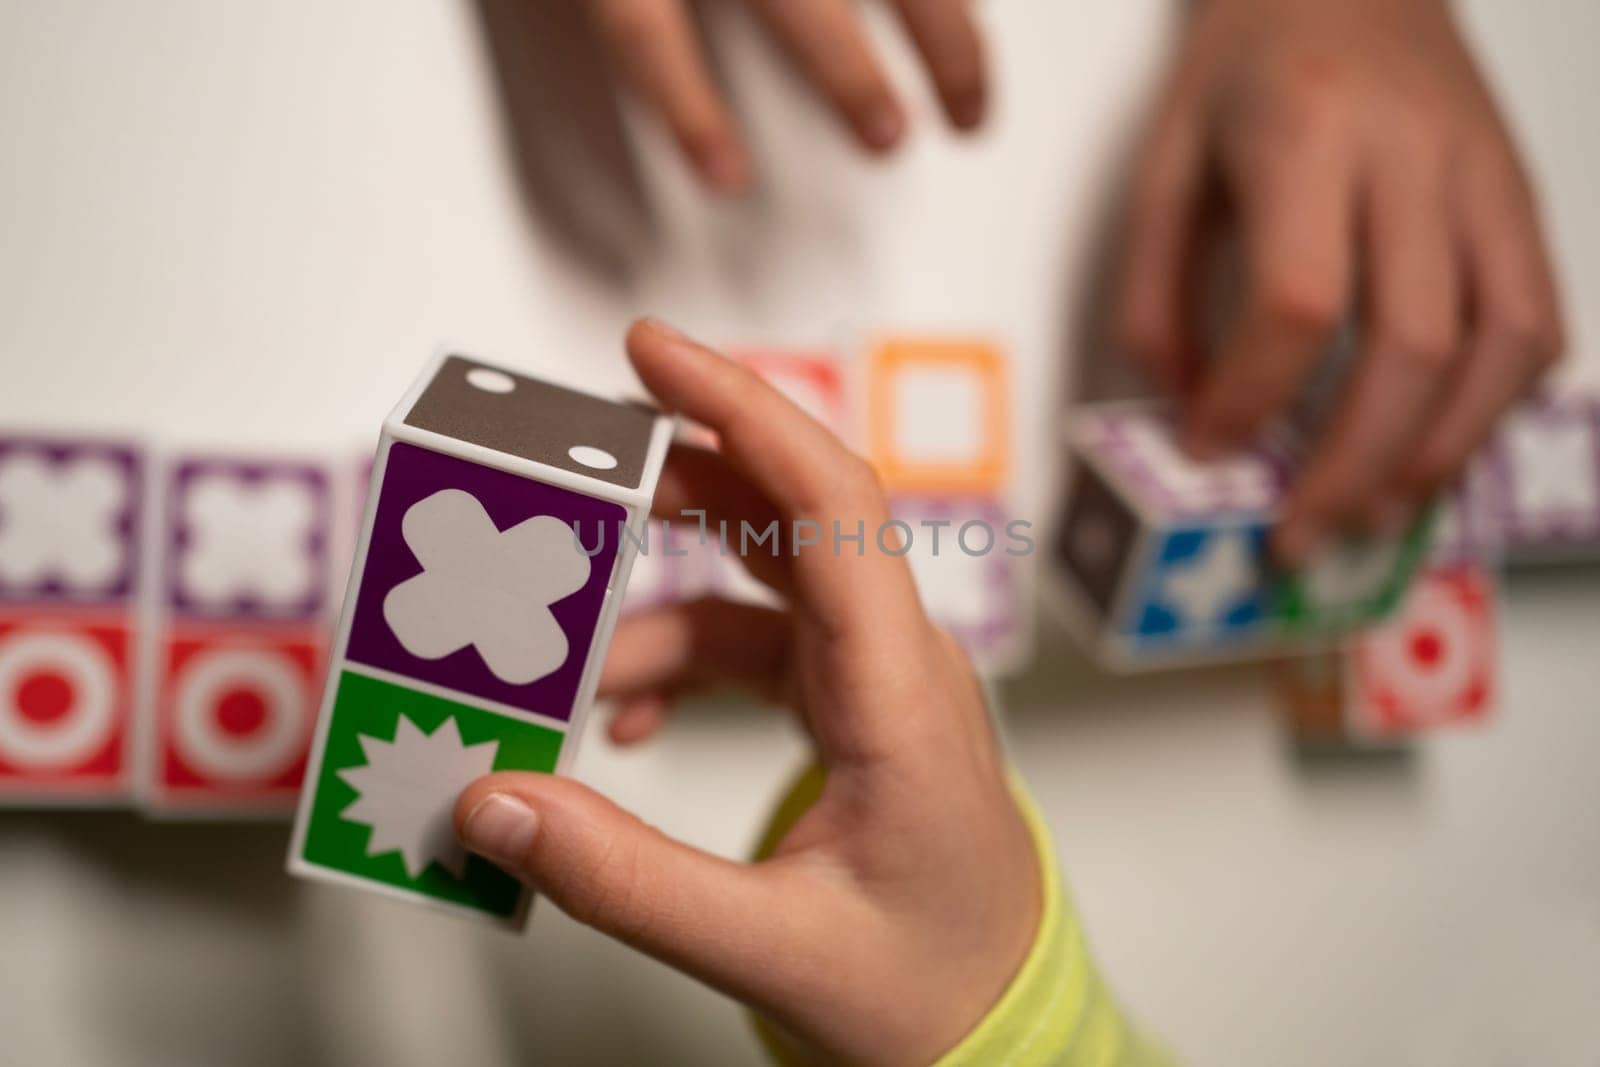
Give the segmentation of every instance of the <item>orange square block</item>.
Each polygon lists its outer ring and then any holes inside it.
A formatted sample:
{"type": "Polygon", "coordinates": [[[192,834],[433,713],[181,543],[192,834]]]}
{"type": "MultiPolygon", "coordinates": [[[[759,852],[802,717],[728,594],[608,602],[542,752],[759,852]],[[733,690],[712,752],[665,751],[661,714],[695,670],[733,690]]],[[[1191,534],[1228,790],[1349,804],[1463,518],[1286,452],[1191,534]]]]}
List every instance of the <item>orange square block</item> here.
{"type": "Polygon", "coordinates": [[[1005,356],[995,344],[978,341],[919,339],[894,339],[877,344],[869,356],[867,390],[869,455],[889,490],[928,493],[995,493],[1004,489],[1009,473],[1009,392],[1005,356]]]}

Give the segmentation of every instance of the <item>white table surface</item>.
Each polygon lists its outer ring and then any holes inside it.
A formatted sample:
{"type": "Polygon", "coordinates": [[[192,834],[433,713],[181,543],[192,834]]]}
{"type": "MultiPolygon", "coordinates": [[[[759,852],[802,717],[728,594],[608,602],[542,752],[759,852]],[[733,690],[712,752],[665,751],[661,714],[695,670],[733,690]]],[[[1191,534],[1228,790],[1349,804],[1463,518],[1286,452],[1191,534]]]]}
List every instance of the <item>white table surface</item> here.
{"type": "MultiPolygon", "coordinates": [[[[648,311],[727,340],[808,341],[897,326],[988,330],[1008,340],[1018,361],[1018,509],[1035,514],[1051,500],[1050,422],[1077,351],[1118,158],[1162,51],[1168,4],[995,1],[983,7],[1000,73],[997,120],[980,140],[960,144],[935,131],[930,102],[895,40],[895,66],[915,88],[916,139],[893,164],[859,161],[741,19],[719,19],[724,57],[765,172],[762,195],[730,207],[701,199],[652,129],[639,136],[635,182],[593,177],[621,140],[570,135],[582,91],[515,93],[547,139],[513,137],[475,6],[467,3],[4,2],[0,19],[0,424],[128,430],[162,442],[355,451],[428,352],[443,339],[578,382],[626,384],[617,337],[628,318],[648,311]]],[[[1600,1053],[1600,570],[1514,577],[1506,592],[1504,651],[1507,708],[1490,728],[1431,739],[1409,766],[1308,770],[1287,759],[1259,676],[1236,668],[1130,683],[1095,676],[1053,631],[1041,635],[1041,665],[1006,689],[1005,723],[1019,762],[1052,819],[1067,872],[1110,980],[1136,1012],[1195,1064],[1595,1065],[1600,1053]]],[[[281,872],[284,826],[150,825],[130,815],[0,813],[0,1064],[746,1063],[758,1057],[737,1007],[543,908],[523,940],[346,892],[290,882],[281,872]]],[[[1575,380],[1600,385],[1600,134],[1599,7],[1590,0],[1463,4],[1540,172],[1572,308],[1575,380]]],[[[660,744],[626,755],[593,738],[579,775],[675,834],[731,855],[745,849],[800,743],[775,715],[726,708],[691,711],[660,744]]]]}

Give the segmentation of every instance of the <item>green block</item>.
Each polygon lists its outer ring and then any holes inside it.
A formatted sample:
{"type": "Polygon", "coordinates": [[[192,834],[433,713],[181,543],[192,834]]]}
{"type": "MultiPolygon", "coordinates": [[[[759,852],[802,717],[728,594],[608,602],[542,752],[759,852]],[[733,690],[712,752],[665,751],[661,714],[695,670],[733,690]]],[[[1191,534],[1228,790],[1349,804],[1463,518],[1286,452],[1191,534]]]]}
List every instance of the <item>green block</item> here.
{"type": "Polygon", "coordinates": [[[1320,560],[1319,572],[1303,571],[1281,576],[1273,593],[1273,612],[1290,631],[1301,633],[1354,629],[1382,620],[1394,612],[1402,600],[1425,555],[1432,536],[1435,511],[1429,510],[1396,542],[1348,541],[1320,560]]]}
{"type": "Polygon", "coordinates": [[[478,856],[454,857],[447,865],[461,867],[459,876],[443,862],[423,858],[417,849],[393,848],[394,829],[425,829],[440,843],[451,795],[438,786],[492,770],[553,771],[565,735],[548,728],[346,671],[340,677],[302,852],[304,861],[359,878],[510,919],[517,914],[524,889],[518,881],[478,856]],[[414,780],[434,788],[409,791],[406,786],[414,780]],[[365,797],[352,780],[370,790],[365,797]]]}

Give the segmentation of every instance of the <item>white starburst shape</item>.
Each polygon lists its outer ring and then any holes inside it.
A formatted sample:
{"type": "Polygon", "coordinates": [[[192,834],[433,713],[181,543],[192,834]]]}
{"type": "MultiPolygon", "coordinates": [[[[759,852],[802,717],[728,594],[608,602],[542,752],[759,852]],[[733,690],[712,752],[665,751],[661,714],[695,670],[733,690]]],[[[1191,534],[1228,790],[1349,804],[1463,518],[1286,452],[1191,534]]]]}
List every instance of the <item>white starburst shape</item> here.
{"type": "Polygon", "coordinates": [[[447,719],[429,736],[407,717],[400,714],[393,742],[362,734],[357,737],[368,763],[339,771],[337,776],[360,795],[341,814],[341,818],[371,827],[367,856],[399,851],[409,877],[418,878],[432,861],[458,878],[463,877],[467,855],[455,836],[451,817],[456,797],[466,785],[492,771],[499,743],[493,740],[465,746],[454,718],[447,719]]]}

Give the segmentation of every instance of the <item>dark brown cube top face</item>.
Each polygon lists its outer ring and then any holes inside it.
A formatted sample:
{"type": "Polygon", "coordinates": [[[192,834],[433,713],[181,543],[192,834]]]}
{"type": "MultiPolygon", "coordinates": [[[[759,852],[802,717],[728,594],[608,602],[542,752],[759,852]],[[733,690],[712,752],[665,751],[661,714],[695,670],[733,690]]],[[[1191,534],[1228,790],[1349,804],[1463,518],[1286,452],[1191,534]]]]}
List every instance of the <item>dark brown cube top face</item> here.
{"type": "Polygon", "coordinates": [[[640,486],[656,414],[647,408],[603,399],[456,356],[447,357],[404,419],[407,425],[630,489],[640,486]]]}

